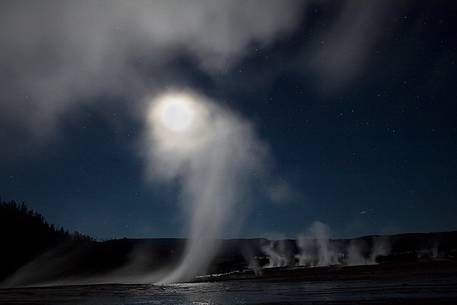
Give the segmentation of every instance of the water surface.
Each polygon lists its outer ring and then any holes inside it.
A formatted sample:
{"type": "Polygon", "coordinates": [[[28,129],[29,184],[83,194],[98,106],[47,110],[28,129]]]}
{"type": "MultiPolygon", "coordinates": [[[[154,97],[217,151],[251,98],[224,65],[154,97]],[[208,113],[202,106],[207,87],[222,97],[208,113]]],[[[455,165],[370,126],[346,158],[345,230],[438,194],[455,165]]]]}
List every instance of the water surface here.
{"type": "Polygon", "coordinates": [[[235,281],[229,282],[178,284],[167,286],[143,285],[98,285],[32,288],[8,289],[0,290],[0,304],[59,304],[106,305],[149,304],[166,305],[189,304],[195,305],[218,304],[357,304],[457,304],[457,275],[431,279],[403,280],[350,281],[286,282],[235,281]]]}

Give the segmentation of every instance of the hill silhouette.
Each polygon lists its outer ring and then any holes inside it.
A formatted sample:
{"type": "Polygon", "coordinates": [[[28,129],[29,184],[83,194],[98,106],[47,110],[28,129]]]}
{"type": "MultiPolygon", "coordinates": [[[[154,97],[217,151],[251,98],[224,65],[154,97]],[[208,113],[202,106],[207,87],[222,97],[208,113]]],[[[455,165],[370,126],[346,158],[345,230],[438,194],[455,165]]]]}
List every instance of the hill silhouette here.
{"type": "MultiPolygon", "coordinates": [[[[70,279],[82,283],[88,279],[96,279],[109,282],[129,278],[135,278],[174,266],[181,258],[184,253],[186,240],[173,238],[129,239],[125,238],[105,241],[97,241],[86,235],[76,232],[71,233],[46,222],[43,216],[27,207],[24,203],[19,204],[14,201],[0,202],[0,287],[10,287],[48,283],[64,282],[70,279]]],[[[411,267],[405,266],[411,263],[429,263],[427,270],[455,270],[457,259],[457,231],[450,232],[398,234],[380,237],[389,243],[390,252],[376,258],[376,262],[381,265],[389,265],[390,270],[405,270],[409,272],[411,267]],[[441,261],[449,262],[442,265],[434,264],[441,261]]],[[[271,258],[264,250],[267,246],[270,251],[276,251],[288,262],[276,267],[287,268],[299,266],[296,258],[300,251],[297,241],[292,239],[276,241],[260,238],[252,239],[234,239],[221,241],[219,252],[211,263],[208,273],[231,273],[242,270],[251,270],[250,278],[258,276],[257,269],[271,265],[271,258]]],[[[359,245],[361,259],[368,259],[376,245],[375,241],[381,236],[366,236],[352,239],[336,239],[328,240],[334,250],[344,259],[352,245],[359,245]]],[[[302,274],[309,274],[311,267],[306,272],[298,271],[299,274],[280,271],[280,276],[301,278],[302,274]]],[[[263,276],[271,276],[273,269],[264,269],[263,276]]],[[[362,268],[363,274],[367,272],[362,268]]]]}
{"type": "Polygon", "coordinates": [[[85,235],[78,232],[71,233],[61,228],[57,228],[52,224],[48,224],[42,215],[32,210],[28,209],[25,203],[18,204],[16,201],[0,201],[0,242],[2,251],[0,251],[0,279],[4,278],[19,268],[58,244],[69,242],[93,241],[93,239],[85,235]]]}

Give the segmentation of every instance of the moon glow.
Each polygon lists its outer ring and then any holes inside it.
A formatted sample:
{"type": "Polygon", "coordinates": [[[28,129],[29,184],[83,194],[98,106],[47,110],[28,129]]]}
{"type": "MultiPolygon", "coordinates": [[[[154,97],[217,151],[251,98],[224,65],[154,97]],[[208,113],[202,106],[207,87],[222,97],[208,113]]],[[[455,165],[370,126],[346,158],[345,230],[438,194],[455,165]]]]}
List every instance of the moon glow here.
{"type": "Polygon", "coordinates": [[[194,106],[187,96],[181,95],[168,95],[162,97],[159,101],[157,108],[159,120],[161,125],[172,132],[181,133],[188,131],[192,128],[193,122],[195,118],[195,111],[194,106]]]}
{"type": "Polygon", "coordinates": [[[157,96],[150,101],[150,105],[147,114],[147,122],[152,135],[151,139],[156,142],[156,148],[165,151],[170,154],[178,154],[182,157],[190,158],[196,151],[204,148],[207,142],[211,140],[213,134],[211,131],[215,122],[212,118],[212,108],[205,98],[189,91],[169,91],[157,96]]]}

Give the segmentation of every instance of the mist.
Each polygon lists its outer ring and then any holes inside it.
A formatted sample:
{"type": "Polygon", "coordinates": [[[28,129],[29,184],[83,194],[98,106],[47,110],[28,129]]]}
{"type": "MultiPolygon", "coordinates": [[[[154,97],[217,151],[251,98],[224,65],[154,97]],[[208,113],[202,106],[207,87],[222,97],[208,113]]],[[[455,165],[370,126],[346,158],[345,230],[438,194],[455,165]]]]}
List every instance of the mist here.
{"type": "Polygon", "coordinates": [[[377,264],[377,259],[381,256],[386,256],[390,254],[391,250],[391,246],[389,238],[384,236],[374,236],[368,241],[363,238],[352,239],[348,241],[344,242],[331,239],[332,232],[330,227],[325,223],[318,221],[314,221],[304,233],[300,233],[295,241],[296,251],[287,246],[285,240],[272,240],[260,249],[267,256],[268,262],[263,268],[280,267],[292,267],[296,266],[307,267],[321,267],[339,265],[351,266],[377,264]]]}
{"type": "Polygon", "coordinates": [[[261,247],[261,251],[267,255],[268,259],[268,264],[263,268],[267,268],[284,267],[290,265],[291,261],[290,257],[291,251],[287,246],[286,242],[283,240],[270,240],[267,244],[261,247]]]}

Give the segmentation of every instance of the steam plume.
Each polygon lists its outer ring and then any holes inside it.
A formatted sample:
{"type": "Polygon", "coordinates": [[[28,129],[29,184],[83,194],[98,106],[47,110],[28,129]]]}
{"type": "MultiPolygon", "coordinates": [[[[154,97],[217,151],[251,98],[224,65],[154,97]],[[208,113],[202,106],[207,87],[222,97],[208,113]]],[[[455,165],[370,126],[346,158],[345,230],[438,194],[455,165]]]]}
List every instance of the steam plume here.
{"type": "Polygon", "coordinates": [[[267,266],[264,267],[269,268],[289,266],[290,262],[289,255],[290,257],[289,249],[287,249],[286,244],[284,240],[279,240],[275,241],[271,240],[268,244],[263,246],[261,249],[268,257],[269,262],[267,266]]]}
{"type": "Polygon", "coordinates": [[[154,99],[148,115],[149,130],[146,137],[146,148],[148,152],[151,177],[165,182],[178,181],[181,207],[188,221],[187,226],[189,241],[183,260],[177,268],[160,282],[165,283],[187,280],[205,270],[217,250],[217,239],[222,236],[227,225],[231,223],[234,209],[240,217],[241,202],[246,194],[247,185],[252,181],[253,174],[263,168],[262,157],[265,153],[264,145],[257,138],[251,125],[238,115],[220,106],[203,96],[188,92],[169,92],[154,99]],[[178,119],[189,121],[187,127],[178,129],[174,128],[182,125],[178,119]],[[176,107],[176,103],[184,103],[176,107]]]}
{"type": "Polygon", "coordinates": [[[336,264],[338,261],[338,256],[330,243],[329,239],[330,235],[330,228],[325,224],[321,222],[317,221],[312,224],[309,230],[309,235],[315,239],[317,246],[318,257],[318,261],[317,266],[326,266],[336,264]]]}

